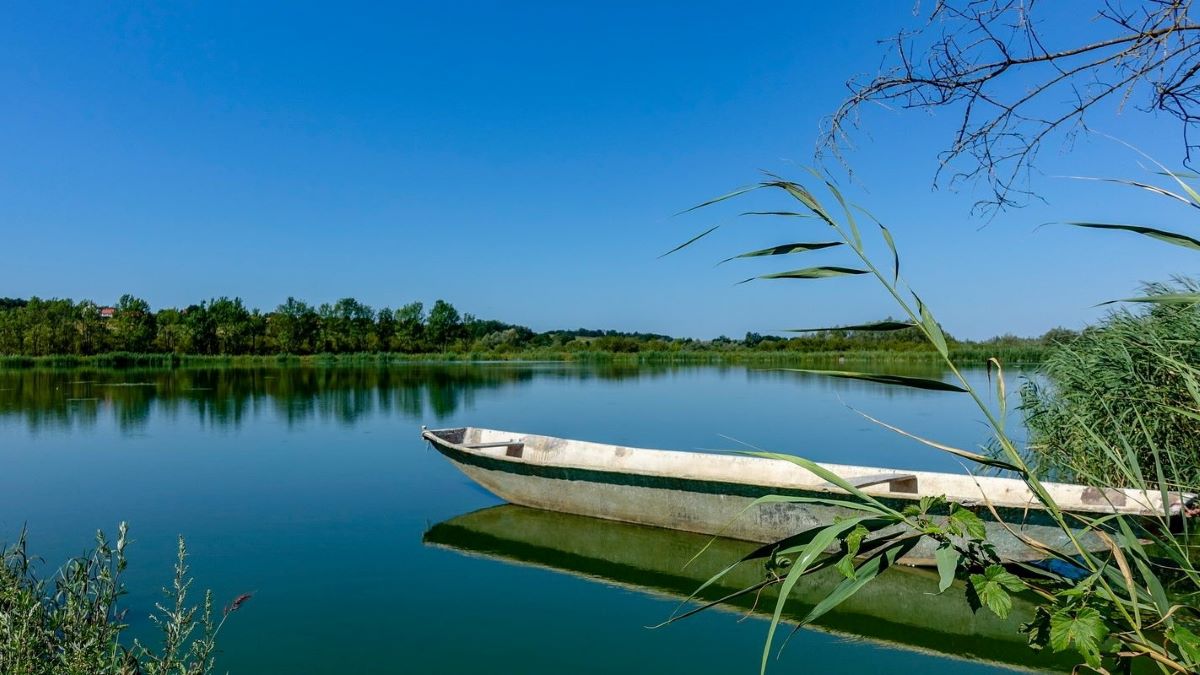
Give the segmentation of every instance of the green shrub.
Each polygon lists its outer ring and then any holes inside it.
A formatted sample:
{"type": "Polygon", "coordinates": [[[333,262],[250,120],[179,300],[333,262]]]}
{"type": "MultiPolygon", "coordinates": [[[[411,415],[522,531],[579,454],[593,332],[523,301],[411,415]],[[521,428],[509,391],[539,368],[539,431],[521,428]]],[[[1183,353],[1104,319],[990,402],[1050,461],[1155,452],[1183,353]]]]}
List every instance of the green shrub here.
{"type": "Polygon", "coordinates": [[[115,544],[110,544],[102,532],[97,532],[96,547],[89,553],[70,560],[57,571],[51,583],[36,576],[23,531],[15,544],[4,549],[0,563],[0,672],[27,675],[208,675],[214,669],[216,638],[226,618],[250,597],[241,595],[215,617],[211,592],[206,592],[201,607],[187,604],[190,586],[184,541],[180,537],[173,584],[164,591],[168,601],[157,605],[151,620],[162,630],[162,645],[153,649],[135,640],[130,646],[122,642],[126,610],[118,605],[126,591],[121,579],[126,566],[127,527],[121,523],[115,544]]]}

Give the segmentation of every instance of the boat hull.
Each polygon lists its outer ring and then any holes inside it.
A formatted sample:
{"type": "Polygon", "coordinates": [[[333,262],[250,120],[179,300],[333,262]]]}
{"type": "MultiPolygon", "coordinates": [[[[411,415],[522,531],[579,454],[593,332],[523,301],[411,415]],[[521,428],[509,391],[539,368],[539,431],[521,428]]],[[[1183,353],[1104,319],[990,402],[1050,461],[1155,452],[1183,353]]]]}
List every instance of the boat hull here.
{"type": "MultiPolygon", "coordinates": [[[[673,476],[658,476],[562,466],[548,466],[469,452],[436,436],[426,436],[433,445],[467,476],[506,502],[540,509],[762,543],[774,542],[811,528],[830,524],[842,518],[861,515],[861,511],[821,504],[775,503],[752,504],[758,498],[772,493],[793,496],[846,498],[821,491],[794,489],[673,476]]],[[[1013,560],[1034,560],[1044,557],[1019,541],[1009,528],[1063,552],[1073,550],[1068,537],[1043,511],[1036,509],[998,508],[1001,524],[987,508],[977,507],[972,510],[984,521],[988,540],[1002,558],[1013,560]]],[[[933,566],[935,541],[925,537],[900,560],[907,565],[933,566]]],[[[1099,550],[1104,544],[1092,534],[1075,533],[1086,547],[1099,550]]],[[[879,499],[901,510],[914,500],[883,497],[879,499]]]]}

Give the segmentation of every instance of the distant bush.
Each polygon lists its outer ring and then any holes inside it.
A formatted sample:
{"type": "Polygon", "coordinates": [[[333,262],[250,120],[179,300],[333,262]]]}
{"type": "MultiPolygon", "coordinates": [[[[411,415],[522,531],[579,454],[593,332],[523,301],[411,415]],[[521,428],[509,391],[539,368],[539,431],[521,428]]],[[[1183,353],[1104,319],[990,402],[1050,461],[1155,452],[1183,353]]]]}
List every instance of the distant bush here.
{"type": "MultiPolygon", "coordinates": [[[[1196,409],[1198,383],[1192,374],[1200,365],[1200,305],[1184,303],[1154,303],[1141,312],[1118,311],[1071,340],[1062,341],[1044,358],[1043,381],[1031,381],[1022,390],[1022,402],[1030,435],[1030,447],[1043,471],[1097,484],[1126,485],[1130,480],[1116,468],[1122,463],[1099,448],[1120,448],[1135,455],[1142,467],[1156,466],[1154,453],[1162,453],[1177,481],[1192,485],[1200,484],[1200,410],[1196,409]]],[[[1194,280],[1178,279],[1172,283],[1147,285],[1147,294],[1160,296],[1196,292],[1200,287],[1194,280]]]]}

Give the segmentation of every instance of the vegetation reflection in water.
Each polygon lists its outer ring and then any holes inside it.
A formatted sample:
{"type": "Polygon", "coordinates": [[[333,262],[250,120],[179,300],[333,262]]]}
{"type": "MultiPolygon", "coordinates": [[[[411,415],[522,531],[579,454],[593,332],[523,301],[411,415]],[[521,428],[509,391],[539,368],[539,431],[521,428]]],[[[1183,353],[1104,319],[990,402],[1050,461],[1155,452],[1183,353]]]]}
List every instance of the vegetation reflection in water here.
{"type": "MultiPolygon", "coordinates": [[[[424,543],[514,564],[539,567],[643,592],[684,599],[720,569],[758,546],[747,542],[508,505],[474,511],[434,525],[424,534],[424,543]],[[704,554],[692,561],[693,556],[711,542],[704,554]]],[[[987,611],[971,612],[961,582],[939,595],[937,575],[914,568],[896,568],[816,622],[817,629],[906,649],[1024,669],[1071,671],[1072,657],[1029,650],[1018,626],[1033,619],[1033,606],[1018,597],[1011,614],[1004,620],[987,611]]],[[[718,607],[766,618],[777,600],[777,586],[768,587],[761,593],[727,597],[765,578],[762,564],[742,566],[697,596],[702,601],[724,600],[718,607]]],[[[798,621],[843,578],[831,568],[807,578],[798,586],[785,610],[785,619],[798,621]]]]}
{"type": "MultiPolygon", "coordinates": [[[[730,630],[735,617],[715,615],[677,627],[646,631],[674,608],[662,594],[688,594],[696,581],[682,576],[648,596],[585,583],[541,567],[498,565],[421,545],[428,524],[498,503],[466,480],[417,438],[420,424],[448,426],[483,421],[500,428],[541,430],[567,437],[682,449],[729,447],[717,434],[727,433],[769,448],[818,448],[829,461],[895,462],[931,470],[956,470],[940,454],[913,452],[892,435],[862,427],[838,399],[871,409],[893,398],[911,424],[944,427],[945,407],[925,393],[740,366],[654,367],[619,364],[499,363],[337,367],[24,370],[0,373],[0,455],[9,471],[0,474],[0,541],[9,541],[29,522],[31,550],[52,565],[74,554],[95,530],[128,519],[136,533],[128,602],[135,637],[153,632],[146,620],[172,565],[177,533],[187,535],[198,584],[224,598],[255,590],[252,611],[223,634],[221,669],[236,673],[353,672],[638,672],[644,669],[706,673],[747,672],[762,638],[760,629],[730,630]],[[471,631],[474,650],[460,650],[463,603],[482,626],[537,622],[537,632],[471,631]],[[337,621],[311,611],[313,606],[337,608],[337,621]],[[383,661],[404,653],[391,671],[383,661]]],[[[870,667],[979,673],[995,671],[988,663],[946,660],[942,634],[910,637],[927,651],[899,651],[808,632],[792,641],[810,648],[803,663],[821,672],[848,672],[870,667]]],[[[680,534],[665,571],[674,574],[708,539],[680,534]]],[[[871,617],[837,614],[839,635],[862,635],[851,623],[871,617]]],[[[953,437],[965,443],[978,436],[974,424],[956,425],[953,437]]],[[[896,373],[940,377],[937,369],[909,367],[896,373]]],[[[632,539],[625,552],[654,552],[632,539]]],[[[992,661],[982,644],[964,650],[992,661]]]]}
{"type": "MultiPolygon", "coordinates": [[[[170,414],[185,411],[218,426],[239,426],[254,407],[265,403],[276,408],[289,423],[298,423],[318,415],[350,423],[375,412],[394,412],[412,418],[437,421],[450,417],[464,406],[469,407],[475,391],[529,385],[535,378],[614,381],[659,377],[686,369],[746,370],[748,377],[809,380],[811,385],[841,389],[862,387],[853,383],[829,383],[828,379],[770,369],[747,369],[743,366],[690,366],[619,363],[596,364],[530,363],[454,364],[432,363],[376,367],[233,367],[165,369],[0,369],[0,415],[20,415],[31,429],[74,427],[86,428],[98,423],[100,406],[110,408],[122,429],[135,430],[145,423],[155,406],[170,414]]],[[[940,378],[945,370],[933,364],[897,363],[888,368],[890,373],[940,378]]],[[[893,389],[876,392],[891,398],[893,389]]]]}

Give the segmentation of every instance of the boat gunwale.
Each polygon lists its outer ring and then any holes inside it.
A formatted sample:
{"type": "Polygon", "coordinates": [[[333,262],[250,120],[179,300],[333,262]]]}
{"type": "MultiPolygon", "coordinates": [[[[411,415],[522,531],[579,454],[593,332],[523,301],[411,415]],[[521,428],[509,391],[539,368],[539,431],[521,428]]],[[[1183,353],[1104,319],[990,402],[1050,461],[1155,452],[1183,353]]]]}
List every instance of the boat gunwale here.
{"type": "MultiPolygon", "coordinates": [[[[780,459],[701,452],[633,447],[485,428],[466,426],[438,429],[422,429],[422,437],[436,446],[445,446],[465,455],[513,466],[537,467],[673,480],[708,482],[757,488],[768,491],[815,493],[843,498],[848,492],[823,480],[803,467],[780,459]],[[815,482],[797,482],[748,480],[736,475],[723,476],[719,479],[701,475],[690,475],[639,468],[615,468],[597,463],[531,461],[525,458],[483,452],[464,443],[455,443],[440,434],[462,432],[464,437],[472,431],[511,436],[510,444],[522,443],[521,438],[535,437],[575,445],[573,459],[587,458],[587,448],[579,448],[578,444],[636,453],[644,457],[657,457],[677,461],[700,458],[723,458],[753,464],[781,462],[815,478],[815,482]]],[[[893,473],[917,477],[918,491],[910,493],[889,490],[886,483],[860,488],[863,493],[875,498],[913,502],[925,496],[944,495],[949,501],[972,506],[986,504],[1003,510],[1046,511],[1021,479],[926,471],[914,471],[817,462],[819,466],[843,477],[865,476],[882,473],[893,473]],[[970,479],[977,492],[973,495],[951,495],[947,489],[922,489],[921,485],[931,480],[959,484],[970,479]],[[1018,489],[1028,494],[1026,501],[1005,500],[985,497],[984,484],[999,488],[1018,489]]],[[[1087,504],[1060,493],[1065,491],[1086,490],[1086,486],[1064,483],[1043,482],[1062,507],[1069,512],[1153,517],[1159,513],[1156,502],[1162,502],[1159,493],[1129,489],[1110,489],[1125,496],[1128,504],[1119,507],[1110,503],[1087,504]],[[1064,506],[1063,501],[1072,502],[1064,506]]]]}

